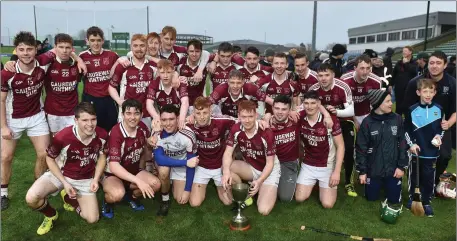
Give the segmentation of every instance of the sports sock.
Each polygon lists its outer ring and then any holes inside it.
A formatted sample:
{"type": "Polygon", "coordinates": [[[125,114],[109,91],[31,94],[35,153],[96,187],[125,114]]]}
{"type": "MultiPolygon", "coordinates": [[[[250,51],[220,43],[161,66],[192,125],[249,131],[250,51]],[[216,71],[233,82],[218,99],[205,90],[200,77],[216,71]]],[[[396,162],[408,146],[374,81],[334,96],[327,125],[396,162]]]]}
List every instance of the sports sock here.
{"type": "Polygon", "coordinates": [[[5,196],[8,197],[8,184],[2,184],[1,186],[1,190],[0,192],[1,196],[5,196]]]}
{"type": "Polygon", "coordinates": [[[170,199],[169,194],[169,193],[162,193],[162,201],[169,201],[169,197],[170,199]]]}
{"type": "Polygon", "coordinates": [[[51,208],[50,204],[49,204],[47,199],[45,199],[45,201],[43,205],[36,210],[42,213],[47,217],[52,217],[56,215],[56,211],[52,206],[51,208]]]}
{"type": "Polygon", "coordinates": [[[79,207],[79,203],[78,203],[77,199],[73,199],[68,196],[68,195],[67,193],[64,197],[64,201],[69,204],[76,209],[77,208],[79,207]]]}

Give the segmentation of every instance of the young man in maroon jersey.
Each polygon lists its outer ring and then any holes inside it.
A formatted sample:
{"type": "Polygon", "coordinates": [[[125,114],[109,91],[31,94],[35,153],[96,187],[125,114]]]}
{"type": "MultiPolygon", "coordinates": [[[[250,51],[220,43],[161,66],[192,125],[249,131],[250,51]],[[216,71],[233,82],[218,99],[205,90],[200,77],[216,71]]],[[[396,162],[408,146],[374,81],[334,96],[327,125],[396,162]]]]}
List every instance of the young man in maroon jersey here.
{"type": "MultiPolygon", "coordinates": [[[[309,68],[309,62],[308,57],[306,54],[302,53],[297,53],[297,54],[294,59],[295,71],[295,79],[298,83],[300,94],[302,96],[309,90],[311,86],[317,83],[318,83],[317,74],[317,73],[309,68]]],[[[300,98],[300,103],[302,103],[304,99],[300,98]]]]}
{"type": "Polygon", "coordinates": [[[219,198],[224,205],[230,205],[232,201],[222,187],[222,159],[225,148],[225,137],[227,133],[235,123],[235,119],[231,118],[223,118],[211,117],[212,112],[211,107],[212,103],[208,97],[198,97],[194,103],[194,123],[188,123],[187,125],[195,134],[197,141],[197,154],[199,157],[199,164],[196,168],[189,202],[192,207],[196,207],[201,205],[205,198],[207,185],[210,180],[213,179],[216,186],[219,198]]]}
{"type": "Polygon", "coordinates": [[[356,198],[357,194],[352,183],[352,176],[354,165],[354,149],[355,127],[353,122],[354,110],[354,104],[352,98],[352,93],[350,87],[344,82],[335,78],[335,74],[332,66],[327,63],[322,63],[317,70],[319,82],[311,87],[310,90],[315,90],[318,94],[321,102],[332,115],[339,117],[343,135],[345,148],[344,162],[345,176],[345,188],[348,195],[356,198]]]}
{"type": "Polygon", "coordinates": [[[251,187],[249,193],[251,197],[258,193],[257,205],[259,213],[263,215],[268,215],[273,208],[277,198],[277,191],[280,175],[280,166],[276,154],[276,146],[273,132],[269,129],[262,130],[259,126],[259,122],[257,120],[256,103],[248,100],[242,100],[239,104],[238,110],[240,123],[234,125],[231,130],[227,141],[227,145],[223,157],[223,172],[222,183],[225,190],[230,189],[231,185],[235,183],[240,183],[243,181],[251,181],[251,187]],[[242,155],[246,161],[234,160],[232,156],[237,145],[239,145],[242,155]]]}
{"type": "Polygon", "coordinates": [[[113,218],[114,212],[112,205],[124,199],[128,201],[132,209],[136,211],[144,210],[144,206],[138,200],[141,196],[145,198],[152,198],[155,192],[160,189],[160,180],[145,169],[144,149],[147,144],[147,139],[150,135],[148,128],[141,122],[142,110],[142,103],[134,99],[127,99],[122,104],[122,113],[123,117],[122,121],[115,125],[111,130],[108,141],[108,165],[105,171],[105,178],[102,182],[105,194],[102,209],[103,216],[107,218],[113,218]]]}
{"type": "Polygon", "coordinates": [[[19,61],[13,65],[15,66],[14,72],[10,72],[5,68],[1,73],[1,102],[0,106],[1,146],[1,211],[5,210],[9,207],[8,186],[12,172],[12,163],[17,143],[24,131],[26,131],[36,151],[35,178],[39,177],[46,171],[46,149],[50,141],[49,130],[44,111],[41,110],[41,94],[45,76],[45,69],[39,66],[49,63],[55,56],[51,53],[42,54],[38,59],[35,58],[36,52],[36,41],[33,35],[29,32],[20,32],[15,36],[14,43],[19,61]]]}
{"type": "Polygon", "coordinates": [[[340,180],[340,175],[344,154],[344,142],[339,122],[336,116],[332,116],[333,127],[328,130],[323,121],[323,116],[319,111],[320,97],[316,91],[310,91],[304,94],[304,109],[300,114],[300,130],[301,140],[304,146],[304,156],[297,182],[295,194],[295,198],[297,202],[302,202],[308,199],[317,180],[319,183],[319,190],[320,202],[324,208],[332,208],[336,201],[337,195],[337,186],[340,180]]]}
{"type": "Polygon", "coordinates": [[[382,89],[382,80],[377,76],[371,73],[372,66],[370,57],[364,54],[355,59],[355,70],[342,75],[341,80],[348,84],[352,92],[354,104],[354,123],[357,130],[365,117],[369,115],[371,110],[370,102],[366,97],[370,89],[382,89]]]}
{"type": "Polygon", "coordinates": [[[222,113],[222,114],[230,116],[236,118],[238,117],[238,103],[242,100],[250,100],[255,99],[264,102],[270,106],[274,101],[263,92],[255,85],[251,83],[245,83],[244,74],[239,70],[232,70],[229,74],[228,82],[220,85],[211,93],[210,98],[211,102],[215,105],[218,105],[222,113]]]}
{"type": "Polygon", "coordinates": [[[109,132],[113,126],[117,123],[118,113],[114,100],[111,97],[108,91],[110,76],[110,71],[113,65],[119,57],[115,52],[108,50],[102,48],[104,41],[104,33],[99,27],[93,26],[86,31],[86,41],[89,46],[89,49],[80,53],[79,57],[83,59],[87,67],[87,74],[83,77],[84,89],[82,97],[82,101],[87,101],[92,103],[95,107],[98,120],[97,125],[109,132]]]}
{"type": "MultiPolygon", "coordinates": [[[[142,113],[142,122],[151,130],[151,118],[146,106],[146,99],[148,87],[152,84],[153,80],[154,72],[153,68],[149,61],[145,58],[147,46],[146,36],[141,34],[134,34],[131,39],[131,48],[134,56],[130,59],[131,65],[125,68],[121,65],[117,65],[112,76],[108,90],[111,96],[119,106],[122,106],[123,101],[127,99],[135,99],[142,103],[143,108],[142,113]],[[116,90],[120,86],[120,93],[116,90]]],[[[122,115],[120,110],[119,113],[119,121],[122,121],[122,115]]]]}
{"type": "Polygon", "coordinates": [[[149,113],[152,117],[154,121],[160,121],[160,108],[167,104],[172,104],[179,108],[180,110],[178,121],[178,125],[181,130],[185,124],[185,119],[188,112],[189,104],[188,92],[188,88],[186,83],[181,83],[178,88],[173,88],[172,80],[174,75],[174,67],[171,61],[166,59],[161,59],[157,66],[158,73],[158,77],[149,85],[147,94],[146,107],[149,113]]]}
{"type": "MultiPolygon", "coordinates": [[[[291,79],[292,75],[286,72],[287,66],[287,56],[283,53],[276,53],[273,59],[273,66],[274,72],[262,78],[256,82],[256,85],[271,98],[274,99],[277,95],[281,94],[286,95],[293,98],[294,108],[299,105],[299,90],[296,82],[291,79]]],[[[272,112],[271,106],[267,106],[264,111],[270,113],[272,112]]]]}
{"type": "Polygon", "coordinates": [[[67,34],[60,33],[55,36],[55,46],[56,56],[55,60],[48,68],[44,85],[46,93],[46,97],[44,105],[44,109],[47,115],[47,118],[50,129],[53,136],[65,127],[74,125],[74,109],[78,103],[78,94],[77,85],[80,80],[81,76],[78,71],[76,60],[71,57],[71,53],[73,48],[73,39],[67,34]]]}
{"type": "Polygon", "coordinates": [[[215,69],[210,76],[211,89],[211,93],[213,91],[220,85],[228,82],[228,78],[229,74],[232,70],[236,69],[235,65],[232,64],[231,59],[233,55],[233,45],[227,42],[223,42],[219,45],[217,55],[219,59],[218,63],[215,65],[215,69]]]}
{"type": "Polygon", "coordinates": [[[103,129],[96,126],[97,119],[93,105],[87,102],[82,102],[76,106],[74,113],[75,125],[66,127],[56,134],[48,148],[46,160],[49,170],[38,179],[34,183],[28,191],[26,197],[26,201],[29,207],[44,214],[45,218],[37,231],[40,236],[50,231],[58,217],[58,212],[49,204],[47,199],[50,194],[63,190],[67,193],[63,198],[65,203],[64,208],[70,211],[76,210],[79,215],[89,223],[94,223],[98,221],[99,215],[96,193],[99,187],[99,181],[106,164],[106,148],[105,144],[108,136],[107,132],[103,129]]]}

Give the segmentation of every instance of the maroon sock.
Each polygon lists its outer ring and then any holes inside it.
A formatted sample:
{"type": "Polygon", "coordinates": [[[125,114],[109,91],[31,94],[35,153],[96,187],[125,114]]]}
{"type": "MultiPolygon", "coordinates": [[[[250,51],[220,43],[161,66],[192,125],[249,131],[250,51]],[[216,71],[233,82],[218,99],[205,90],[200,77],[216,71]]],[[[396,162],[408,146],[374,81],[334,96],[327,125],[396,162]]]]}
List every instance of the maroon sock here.
{"type": "Polygon", "coordinates": [[[77,208],[79,207],[79,203],[78,203],[77,199],[71,199],[68,195],[67,193],[64,197],[65,202],[69,204],[76,209],[77,208]]]}
{"type": "Polygon", "coordinates": [[[1,184],[1,188],[8,188],[8,184],[1,184]]]}
{"type": "Polygon", "coordinates": [[[52,207],[50,205],[46,199],[43,205],[39,208],[36,210],[42,213],[47,217],[52,217],[56,215],[56,210],[52,207]]]}

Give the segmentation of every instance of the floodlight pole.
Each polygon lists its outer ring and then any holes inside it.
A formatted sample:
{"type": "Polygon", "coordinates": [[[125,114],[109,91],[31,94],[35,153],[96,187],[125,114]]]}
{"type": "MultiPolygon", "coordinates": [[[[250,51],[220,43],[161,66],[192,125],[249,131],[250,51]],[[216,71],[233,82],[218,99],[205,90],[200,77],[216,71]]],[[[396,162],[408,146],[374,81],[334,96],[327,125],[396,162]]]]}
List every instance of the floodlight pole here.
{"type": "Polygon", "coordinates": [[[35,30],[35,38],[38,39],[37,33],[37,29],[36,14],[36,8],[34,4],[33,8],[34,12],[34,16],[35,30]]]}
{"type": "Polygon", "coordinates": [[[147,32],[149,35],[149,6],[147,6],[147,32]]]}
{"type": "Polygon", "coordinates": [[[427,1],[427,11],[426,18],[425,35],[424,44],[423,51],[426,51],[427,45],[428,29],[429,17],[430,1],[427,1]]]}
{"type": "Polygon", "coordinates": [[[316,33],[317,15],[317,1],[314,1],[313,21],[312,39],[312,46],[311,55],[313,56],[308,56],[308,58],[314,58],[314,55],[316,51],[316,33]]]}

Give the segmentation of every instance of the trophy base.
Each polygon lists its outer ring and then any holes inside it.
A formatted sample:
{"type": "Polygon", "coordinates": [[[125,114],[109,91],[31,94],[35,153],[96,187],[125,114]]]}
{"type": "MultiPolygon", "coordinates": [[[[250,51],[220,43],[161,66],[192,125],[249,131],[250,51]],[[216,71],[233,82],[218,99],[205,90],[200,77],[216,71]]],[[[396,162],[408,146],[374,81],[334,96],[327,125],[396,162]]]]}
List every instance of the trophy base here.
{"type": "Polygon", "coordinates": [[[246,231],[250,229],[251,228],[250,224],[247,224],[247,226],[240,226],[238,223],[236,224],[231,223],[230,226],[230,230],[237,231],[246,231]]]}

